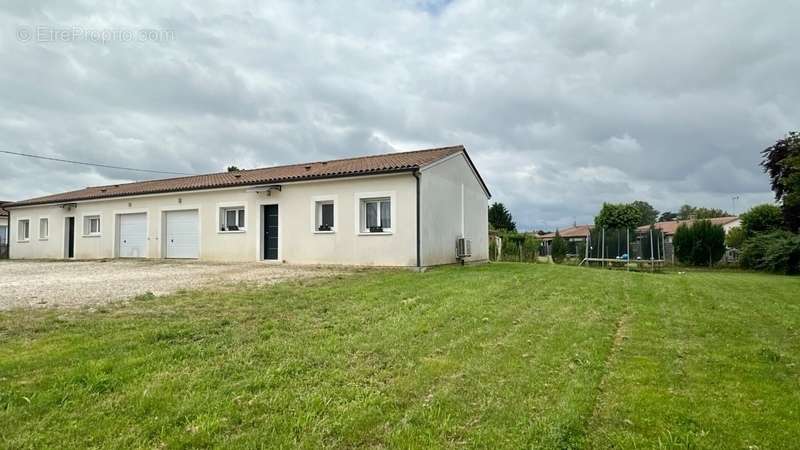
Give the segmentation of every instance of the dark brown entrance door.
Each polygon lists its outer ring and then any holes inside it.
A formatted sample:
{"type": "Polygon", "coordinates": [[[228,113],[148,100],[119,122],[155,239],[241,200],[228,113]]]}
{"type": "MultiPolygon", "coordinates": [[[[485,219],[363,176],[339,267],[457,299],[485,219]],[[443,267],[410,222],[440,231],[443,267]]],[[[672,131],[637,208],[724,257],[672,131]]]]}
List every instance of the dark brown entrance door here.
{"type": "Polygon", "coordinates": [[[263,205],[264,229],[264,260],[278,260],[279,219],[279,212],[278,205],[263,205]]]}

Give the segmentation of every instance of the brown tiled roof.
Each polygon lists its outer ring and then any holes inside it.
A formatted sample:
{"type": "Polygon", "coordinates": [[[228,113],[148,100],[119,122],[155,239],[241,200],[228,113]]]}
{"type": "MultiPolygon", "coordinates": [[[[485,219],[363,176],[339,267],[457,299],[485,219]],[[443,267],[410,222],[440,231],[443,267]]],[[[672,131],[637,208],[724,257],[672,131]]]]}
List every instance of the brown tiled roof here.
{"type": "MultiPolygon", "coordinates": [[[[12,206],[20,206],[55,203],[59,203],[157,193],[173,192],[278,183],[296,181],[412,171],[451,155],[461,152],[470,160],[463,146],[456,146],[335,160],[210,174],[104,186],[89,187],[79,190],[20,201],[12,206]]],[[[480,180],[485,189],[485,184],[480,180]]]]}
{"type": "MultiPolygon", "coordinates": [[[[557,230],[559,234],[562,238],[570,238],[585,237],[589,236],[590,231],[593,227],[593,225],[579,225],[557,230]]],[[[548,233],[540,236],[537,238],[545,240],[552,239],[556,236],[554,232],[552,233],[548,233]]]]}
{"type": "MultiPolygon", "coordinates": [[[[691,225],[695,220],[683,220],[677,221],[658,222],[654,224],[654,227],[663,231],[665,235],[673,235],[677,229],[681,224],[691,225]]],[[[727,217],[722,217],[707,219],[712,223],[716,225],[724,225],[739,219],[735,216],[725,216],[727,217]]],[[[646,226],[638,227],[637,231],[642,233],[646,232],[651,226],[646,226]]]]}

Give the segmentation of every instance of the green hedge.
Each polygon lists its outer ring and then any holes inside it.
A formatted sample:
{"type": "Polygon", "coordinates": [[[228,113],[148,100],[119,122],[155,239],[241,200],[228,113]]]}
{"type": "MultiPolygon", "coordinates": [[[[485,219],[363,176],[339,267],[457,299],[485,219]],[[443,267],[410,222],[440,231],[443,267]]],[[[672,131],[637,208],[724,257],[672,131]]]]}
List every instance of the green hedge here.
{"type": "MultiPolygon", "coordinates": [[[[534,235],[523,233],[506,232],[498,234],[502,241],[501,261],[528,262],[536,262],[538,255],[539,242],[534,235]]],[[[490,239],[490,260],[497,260],[497,248],[494,239],[490,239]]]]}
{"type": "Polygon", "coordinates": [[[715,225],[706,219],[694,222],[691,226],[683,224],[678,227],[673,239],[673,244],[676,257],[683,264],[699,266],[710,266],[720,261],[725,251],[725,231],[721,225],[715,225]]]}
{"type": "Polygon", "coordinates": [[[800,274],[800,236],[786,231],[776,231],[769,233],[757,235],[746,240],[742,248],[740,263],[742,267],[785,274],[800,274]]]}

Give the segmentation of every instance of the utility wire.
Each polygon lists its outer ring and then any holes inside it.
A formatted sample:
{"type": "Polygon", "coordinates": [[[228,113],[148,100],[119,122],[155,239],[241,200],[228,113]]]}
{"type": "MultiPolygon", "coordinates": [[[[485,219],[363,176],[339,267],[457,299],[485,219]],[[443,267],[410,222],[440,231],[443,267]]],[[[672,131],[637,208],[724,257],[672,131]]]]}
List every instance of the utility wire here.
{"type": "Polygon", "coordinates": [[[0,153],[46,160],[81,165],[121,170],[141,172],[172,175],[191,175],[193,174],[185,173],[164,171],[144,169],[133,168],[109,165],[103,164],[83,162],[50,157],[3,150],[0,150],[0,153]]]}

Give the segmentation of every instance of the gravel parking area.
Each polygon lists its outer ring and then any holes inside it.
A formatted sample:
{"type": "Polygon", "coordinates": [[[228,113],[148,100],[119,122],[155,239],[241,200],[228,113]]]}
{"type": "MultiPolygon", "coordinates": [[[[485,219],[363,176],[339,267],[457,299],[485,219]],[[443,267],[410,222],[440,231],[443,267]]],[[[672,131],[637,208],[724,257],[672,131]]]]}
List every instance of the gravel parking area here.
{"type": "Polygon", "coordinates": [[[131,298],[149,292],[158,295],[167,294],[180,289],[192,289],[244,282],[249,284],[266,285],[291,279],[331,276],[344,273],[346,269],[336,269],[328,267],[306,267],[275,265],[260,263],[212,263],[189,261],[174,261],[112,260],[108,261],[0,261],[0,310],[30,307],[73,307],[99,305],[131,298]]]}

